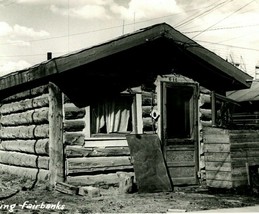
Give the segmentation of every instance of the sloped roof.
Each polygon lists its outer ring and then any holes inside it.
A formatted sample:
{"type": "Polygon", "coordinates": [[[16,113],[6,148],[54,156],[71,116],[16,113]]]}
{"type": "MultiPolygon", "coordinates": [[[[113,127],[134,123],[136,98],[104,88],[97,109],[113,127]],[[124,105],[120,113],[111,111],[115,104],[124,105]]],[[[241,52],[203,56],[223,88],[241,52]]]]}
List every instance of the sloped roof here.
{"type": "Polygon", "coordinates": [[[259,82],[257,81],[253,81],[253,82],[250,89],[245,89],[234,91],[227,92],[227,97],[234,100],[238,102],[255,101],[259,101],[259,82]]]}
{"type": "Polygon", "coordinates": [[[83,91],[98,89],[103,89],[97,96],[107,92],[122,90],[128,87],[133,87],[142,82],[151,79],[157,75],[168,74],[173,72],[182,74],[193,79],[210,90],[221,91],[234,90],[251,87],[247,80],[252,80],[252,77],[240,70],[217,55],[187,37],[167,24],[163,23],[148,27],[101,44],[49,60],[24,70],[15,72],[0,78],[0,97],[4,97],[11,94],[22,90],[45,82],[52,81],[61,87],[62,90],[74,96],[83,91]]]}

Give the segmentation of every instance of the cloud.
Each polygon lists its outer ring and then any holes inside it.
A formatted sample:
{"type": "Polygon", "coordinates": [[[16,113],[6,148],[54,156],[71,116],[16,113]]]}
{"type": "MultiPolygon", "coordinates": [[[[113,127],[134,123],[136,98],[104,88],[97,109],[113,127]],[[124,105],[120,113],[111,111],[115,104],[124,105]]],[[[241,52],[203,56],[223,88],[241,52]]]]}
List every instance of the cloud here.
{"type": "Polygon", "coordinates": [[[0,76],[2,76],[18,70],[21,70],[27,68],[31,66],[31,64],[26,61],[22,60],[21,60],[14,62],[15,61],[10,61],[6,62],[1,65],[0,66],[0,76]]]}
{"type": "Polygon", "coordinates": [[[26,41],[20,40],[7,40],[7,43],[14,46],[25,47],[27,47],[31,45],[31,43],[26,41]]]}
{"type": "MultiPolygon", "coordinates": [[[[77,18],[86,19],[109,19],[110,17],[106,8],[107,3],[110,2],[109,0],[106,2],[102,0],[92,1],[94,0],[87,0],[89,1],[84,1],[84,5],[81,1],[81,4],[74,4],[70,5],[69,10],[69,15],[77,18]]],[[[66,4],[66,6],[62,6],[57,4],[53,5],[50,6],[50,9],[53,13],[58,14],[63,16],[67,16],[68,14],[68,8],[66,4]]]]}
{"type": "Polygon", "coordinates": [[[103,6],[95,5],[86,5],[80,8],[75,8],[71,10],[71,15],[80,17],[86,19],[91,19],[95,18],[104,19],[108,19],[110,18],[108,14],[107,15],[106,10],[103,6]]]}
{"type": "Polygon", "coordinates": [[[110,8],[113,13],[118,14],[122,17],[120,18],[132,19],[135,13],[135,18],[141,19],[142,18],[158,17],[170,14],[182,12],[182,10],[178,5],[175,0],[131,0],[128,5],[128,7],[123,6],[116,4],[112,4],[110,8]]]}
{"type": "Polygon", "coordinates": [[[13,26],[12,26],[5,22],[0,22],[0,36],[3,37],[8,37],[8,39],[6,41],[12,45],[21,46],[30,46],[30,44],[28,41],[24,41],[24,39],[36,39],[45,38],[50,35],[47,31],[41,30],[37,31],[34,29],[29,27],[18,25],[17,24],[13,26]]]}
{"type": "Polygon", "coordinates": [[[11,32],[12,34],[13,29],[12,28],[8,23],[4,22],[0,22],[0,36],[6,36],[10,34],[11,32]]]}
{"type": "Polygon", "coordinates": [[[43,30],[37,31],[36,31],[32,28],[24,27],[26,26],[15,25],[13,28],[13,33],[14,33],[19,36],[25,36],[31,38],[41,38],[49,36],[49,33],[43,30]]]}

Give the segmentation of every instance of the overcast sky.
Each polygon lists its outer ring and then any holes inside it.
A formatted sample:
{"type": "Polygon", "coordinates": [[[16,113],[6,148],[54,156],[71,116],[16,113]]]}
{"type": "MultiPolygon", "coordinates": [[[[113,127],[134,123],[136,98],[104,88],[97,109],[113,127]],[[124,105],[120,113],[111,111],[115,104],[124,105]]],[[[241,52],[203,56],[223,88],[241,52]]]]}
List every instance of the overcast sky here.
{"type": "Polygon", "coordinates": [[[253,76],[255,72],[255,66],[259,61],[259,0],[0,0],[0,76],[9,72],[32,66],[46,60],[47,52],[52,52],[54,57],[66,54],[73,51],[89,47],[144,27],[158,23],[166,22],[167,23],[205,47],[216,53],[231,62],[241,63],[241,68],[253,76]]]}

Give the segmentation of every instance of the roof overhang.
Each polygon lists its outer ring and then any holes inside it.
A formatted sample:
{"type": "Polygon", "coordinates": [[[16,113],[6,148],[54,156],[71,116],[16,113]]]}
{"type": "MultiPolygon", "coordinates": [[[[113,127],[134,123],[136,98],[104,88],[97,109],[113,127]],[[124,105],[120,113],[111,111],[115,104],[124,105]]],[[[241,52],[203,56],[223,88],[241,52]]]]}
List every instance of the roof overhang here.
{"type": "Polygon", "coordinates": [[[197,81],[203,86],[211,90],[222,92],[246,88],[250,87],[249,81],[252,77],[240,70],[217,55],[180,33],[170,26],[163,23],[146,28],[120,37],[102,44],[49,60],[25,70],[15,72],[0,78],[0,97],[4,97],[28,88],[52,81],[58,85],[69,96],[73,97],[74,101],[79,101],[82,94],[86,93],[89,100],[94,99],[99,96],[108,96],[129,87],[133,87],[148,81],[153,81],[156,76],[166,74],[175,73],[179,73],[197,81]]]}

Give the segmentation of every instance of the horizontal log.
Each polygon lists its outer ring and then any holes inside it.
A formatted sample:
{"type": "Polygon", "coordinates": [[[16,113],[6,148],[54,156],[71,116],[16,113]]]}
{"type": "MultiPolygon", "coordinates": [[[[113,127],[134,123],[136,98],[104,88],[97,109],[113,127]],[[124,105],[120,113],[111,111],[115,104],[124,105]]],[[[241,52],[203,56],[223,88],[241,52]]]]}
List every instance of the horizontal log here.
{"type": "Polygon", "coordinates": [[[146,117],[144,118],[143,119],[143,131],[152,131],[157,129],[157,123],[150,117],[146,117]]]}
{"type": "Polygon", "coordinates": [[[80,119],[84,117],[86,112],[85,109],[86,108],[79,108],[74,105],[75,104],[69,103],[68,103],[64,104],[65,119],[80,119]]]}
{"type": "Polygon", "coordinates": [[[252,131],[242,132],[241,129],[239,133],[237,133],[232,131],[231,130],[229,135],[231,143],[235,143],[248,142],[258,142],[259,140],[259,135],[258,131],[255,132],[251,130],[252,131]]]}
{"type": "Polygon", "coordinates": [[[245,157],[259,157],[259,148],[247,148],[249,147],[245,145],[244,147],[240,146],[235,148],[235,150],[231,145],[231,156],[232,158],[245,157]]]}
{"type": "Polygon", "coordinates": [[[43,85],[29,90],[27,90],[23,92],[18,93],[14,95],[10,96],[6,98],[1,101],[2,103],[6,103],[14,101],[37,96],[44,94],[47,94],[48,92],[48,85],[43,85]]]}
{"type": "Polygon", "coordinates": [[[129,156],[130,154],[129,148],[127,147],[119,147],[101,148],[87,148],[79,146],[66,146],[66,156],[69,157],[100,157],[105,156],[103,157],[116,156],[129,156]]]}
{"type": "Polygon", "coordinates": [[[49,165],[49,157],[44,156],[40,156],[29,154],[22,153],[16,152],[4,151],[0,150],[0,163],[5,164],[13,165],[17,166],[28,167],[44,169],[48,169],[49,165]]]}
{"type": "Polygon", "coordinates": [[[49,146],[48,139],[40,139],[38,140],[18,140],[6,141],[2,141],[0,144],[0,149],[3,150],[12,151],[23,152],[32,154],[47,155],[48,155],[49,150],[49,146]]]}
{"type": "Polygon", "coordinates": [[[245,186],[249,185],[248,184],[248,180],[247,179],[237,180],[233,179],[232,184],[234,189],[235,188],[245,186]]]}
{"type": "Polygon", "coordinates": [[[154,96],[152,99],[151,95],[144,95],[142,92],[142,106],[156,106],[157,104],[157,98],[154,96]]]}
{"type": "Polygon", "coordinates": [[[200,96],[200,105],[203,106],[205,104],[211,104],[211,98],[210,94],[205,94],[201,93],[200,96]]]}
{"type": "MultiPolygon", "coordinates": [[[[120,180],[117,174],[115,173],[111,173],[107,174],[94,175],[76,176],[68,176],[67,178],[67,182],[70,184],[78,186],[118,186],[120,180]]],[[[135,174],[131,172],[130,173],[126,173],[127,175],[132,176],[135,174]]]]}
{"type": "Polygon", "coordinates": [[[1,127],[0,132],[0,137],[3,139],[27,139],[44,138],[48,138],[49,132],[49,125],[47,124],[43,125],[36,125],[24,126],[6,127],[1,127]]]}
{"type": "Polygon", "coordinates": [[[4,114],[8,114],[13,113],[25,111],[37,108],[43,107],[47,107],[49,103],[47,94],[43,94],[43,95],[31,99],[21,100],[21,101],[4,104],[2,105],[0,109],[0,113],[4,115],[4,114]]]}
{"type": "Polygon", "coordinates": [[[205,143],[204,146],[204,150],[205,154],[207,152],[230,152],[230,144],[224,144],[214,143],[216,144],[212,143],[205,143]]]}
{"type": "Polygon", "coordinates": [[[254,165],[257,164],[255,165],[259,165],[259,158],[258,156],[256,157],[235,157],[231,158],[232,162],[235,164],[240,166],[241,165],[245,165],[246,163],[254,165]]]}
{"type": "Polygon", "coordinates": [[[66,132],[64,135],[64,143],[67,145],[74,145],[83,146],[85,143],[85,137],[84,133],[80,132],[66,132]]]}
{"type": "Polygon", "coordinates": [[[19,125],[38,124],[48,123],[48,114],[49,110],[48,107],[44,107],[44,108],[37,109],[26,111],[26,112],[3,115],[1,119],[1,124],[5,126],[11,126],[15,125],[15,126],[19,125]]]}
{"type": "Polygon", "coordinates": [[[201,120],[200,122],[201,122],[202,127],[212,127],[212,121],[211,120],[209,121],[205,121],[201,120]]]}
{"type": "Polygon", "coordinates": [[[212,118],[212,114],[211,109],[204,109],[200,108],[200,112],[201,114],[200,119],[204,121],[210,121],[212,118]]]}
{"type": "Polygon", "coordinates": [[[32,180],[43,181],[47,181],[49,178],[49,171],[44,169],[31,168],[25,167],[15,166],[3,164],[0,163],[0,172],[2,172],[12,174],[20,177],[24,177],[32,180]]]}
{"type": "Polygon", "coordinates": [[[153,107],[151,106],[142,106],[142,116],[145,117],[150,117],[150,113],[151,113],[153,107]]]}
{"type": "Polygon", "coordinates": [[[100,168],[110,167],[121,166],[132,166],[131,161],[130,163],[130,158],[125,156],[122,156],[118,157],[91,157],[75,158],[71,158],[67,159],[68,167],[69,170],[76,169],[84,169],[85,171],[89,171],[94,170],[100,168]]]}
{"type": "Polygon", "coordinates": [[[85,120],[78,119],[76,120],[65,120],[64,123],[64,130],[68,132],[72,132],[81,131],[85,128],[85,120]]]}

